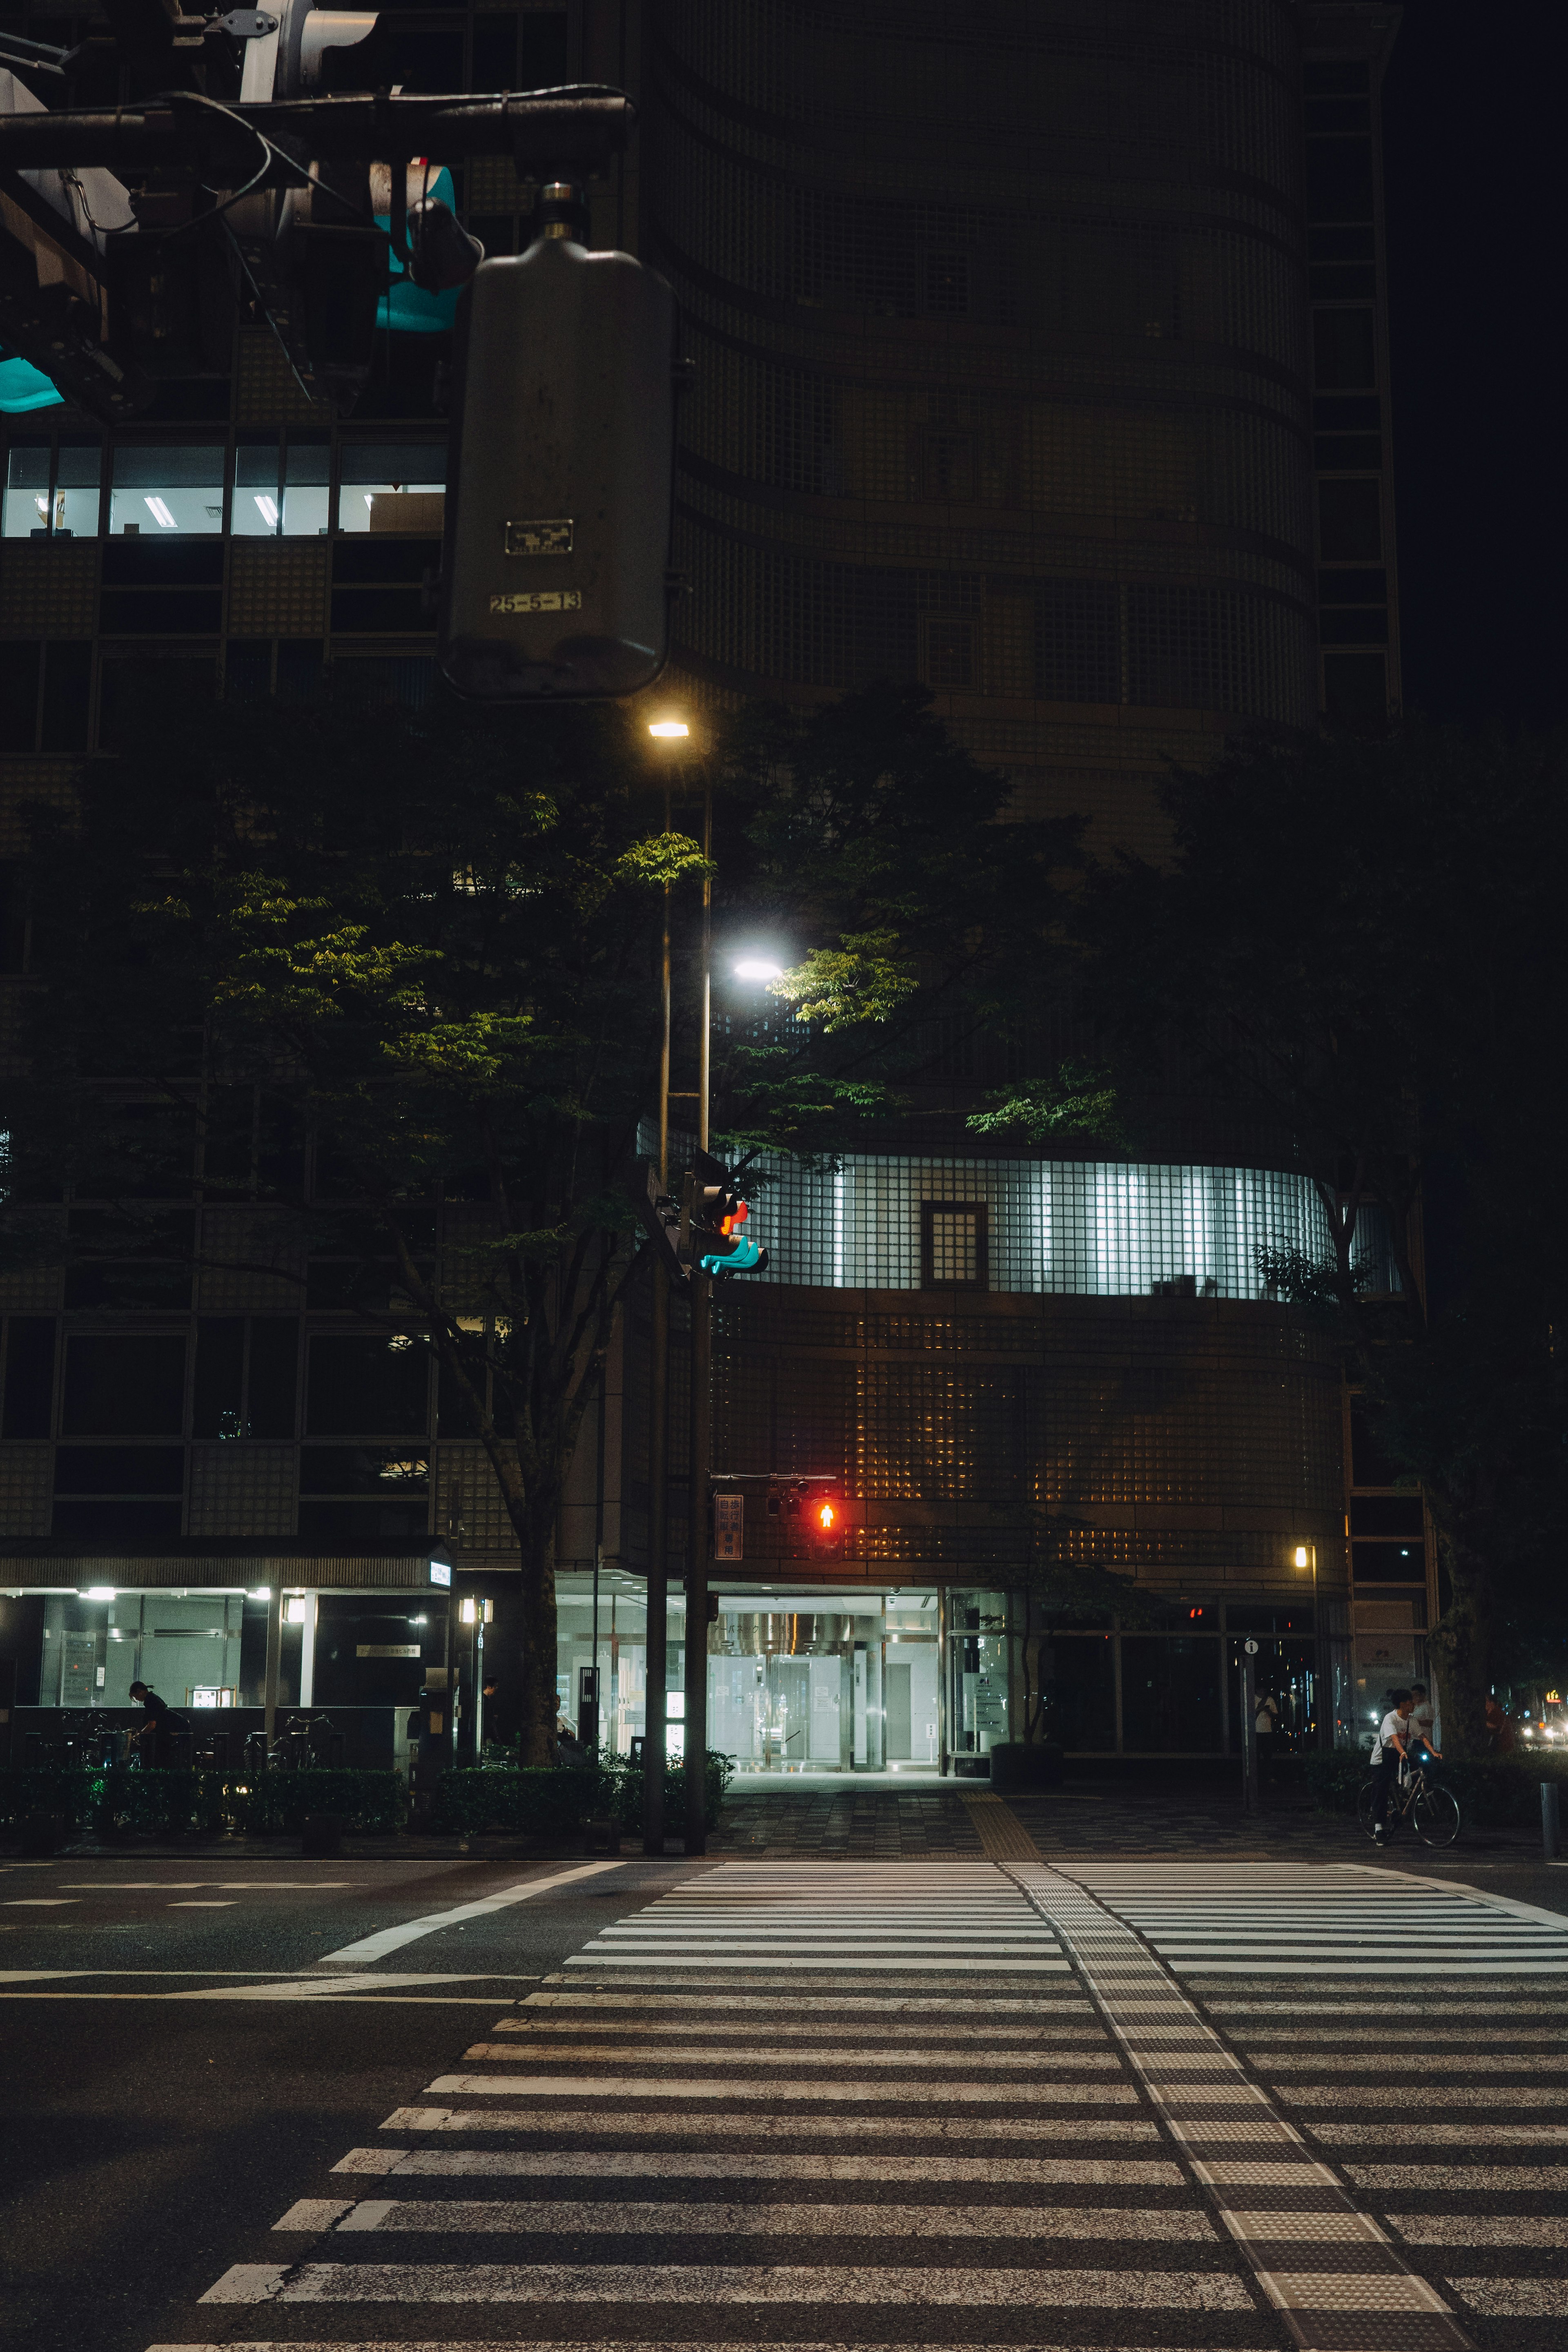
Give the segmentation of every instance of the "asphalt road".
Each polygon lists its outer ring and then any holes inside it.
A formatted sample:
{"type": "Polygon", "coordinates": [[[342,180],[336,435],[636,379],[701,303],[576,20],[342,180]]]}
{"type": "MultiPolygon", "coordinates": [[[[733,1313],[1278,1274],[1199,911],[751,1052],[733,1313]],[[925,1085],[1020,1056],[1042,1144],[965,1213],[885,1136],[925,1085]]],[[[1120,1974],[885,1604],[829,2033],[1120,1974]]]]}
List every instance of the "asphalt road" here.
{"type": "Polygon", "coordinates": [[[7,2084],[0,2144],[0,2336],[35,2352],[146,2352],[160,2305],[193,2303],[248,2242],[354,2142],[372,2138],[388,2112],[601,1927],[686,1874],[684,1863],[487,1863],[66,1859],[41,1864],[0,1861],[0,2067],[7,2084]],[[436,1927],[373,1958],[321,1965],[328,1954],[516,1887],[538,1884],[545,1891],[486,1915],[436,1927]]]}

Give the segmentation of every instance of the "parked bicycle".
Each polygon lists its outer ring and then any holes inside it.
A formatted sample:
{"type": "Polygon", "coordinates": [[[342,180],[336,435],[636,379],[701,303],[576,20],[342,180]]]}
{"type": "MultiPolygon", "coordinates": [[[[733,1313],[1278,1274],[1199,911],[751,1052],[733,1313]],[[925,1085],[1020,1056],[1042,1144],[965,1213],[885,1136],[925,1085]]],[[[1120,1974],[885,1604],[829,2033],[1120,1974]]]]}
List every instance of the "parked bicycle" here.
{"type": "MultiPolygon", "coordinates": [[[[1461,1826],[1460,1809],[1451,1791],[1428,1779],[1424,1765],[1404,1768],[1387,1802],[1389,1826],[1396,1820],[1408,1822],[1415,1832],[1427,1846],[1445,1847],[1454,1843],[1461,1826]]],[[[1378,1827],[1375,1808],[1383,1784],[1370,1778],[1363,1786],[1358,1801],[1358,1820],[1364,1833],[1375,1842],[1378,1827]]]]}

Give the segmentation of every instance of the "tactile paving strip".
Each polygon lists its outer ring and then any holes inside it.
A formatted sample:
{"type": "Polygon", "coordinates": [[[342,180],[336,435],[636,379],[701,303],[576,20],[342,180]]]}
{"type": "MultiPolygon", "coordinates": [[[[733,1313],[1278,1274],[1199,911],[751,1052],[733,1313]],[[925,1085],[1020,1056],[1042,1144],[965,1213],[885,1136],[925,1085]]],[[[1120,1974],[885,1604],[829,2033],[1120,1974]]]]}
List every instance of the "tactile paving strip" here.
{"type": "Polygon", "coordinates": [[[1436,2291],[1410,2270],[1375,2220],[1358,2210],[1353,2192],[1335,2169],[1317,2159],[1145,1945],[1077,1884],[1044,1864],[1000,1863],[1056,1931],[1161,2118],[1296,2345],[1305,2352],[1364,2352],[1386,2342],[1389,2318],[1397,2314],[1400,2352],[1474,2352],[1473,2344],[1436,2291]]]}

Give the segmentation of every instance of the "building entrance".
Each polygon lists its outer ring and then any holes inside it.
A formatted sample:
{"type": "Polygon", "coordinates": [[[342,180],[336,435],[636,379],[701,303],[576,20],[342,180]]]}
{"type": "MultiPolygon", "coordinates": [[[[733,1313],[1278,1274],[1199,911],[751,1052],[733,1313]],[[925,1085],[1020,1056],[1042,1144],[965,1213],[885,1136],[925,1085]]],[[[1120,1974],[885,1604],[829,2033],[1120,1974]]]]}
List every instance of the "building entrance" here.
{"type": "Polygon", "coordinates": [[[718,1618],[709,1635],[709,1740],[715,1748],[732,1756],[742,1774],[936,1769],[940,1748],[938,1622],[935,1592],[918,1591],[889,1593],[719,1593],[718,1618]]]}

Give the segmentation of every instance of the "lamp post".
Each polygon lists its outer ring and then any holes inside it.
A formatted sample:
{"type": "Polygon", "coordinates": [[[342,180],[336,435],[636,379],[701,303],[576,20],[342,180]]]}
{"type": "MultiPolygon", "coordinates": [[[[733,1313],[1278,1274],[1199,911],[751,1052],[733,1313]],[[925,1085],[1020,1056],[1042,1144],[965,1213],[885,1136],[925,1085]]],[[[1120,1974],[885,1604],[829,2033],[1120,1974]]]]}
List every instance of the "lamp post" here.
{"type": "Polygon", "coordinates": [[[1298,1572],[1310,1569],[1312,1580],[1313,1631],[1313,1693],[1318,1747],[1321,1750],[1332,1743],[1324,1738],[1325,1724],[1322,1693],[1322,1659],[1323,1654],[1318,1588],[1317,1550],[1315,1544],[1299,1544],[1293,1549],[1293,1564],[1298,1572]]]}
{"type": "MultiPolygon", "coordinates": [[[[707,1500],[711,1483],[712,1278],[695,1269],[690,1276],[691,1436],[684,1689],[685,1846],[688,1855],[706,1852],[708,1579],[711,1538],[707,1500]]],[[[650,1391],[652,1430],[648,1599],[648,1701],[644,1746],[644,1851],[664,1851],[664,1682],[668,1667],[664,1609],[667,1604],[667,1488],[668,1276],[656,1266],[650,1391]]],[[[703,775],[703,877],[698,963],[697,1079],[695,1098],[697,1148],[710,1149],[712,963],[712,785],[705,765],[703,775]]],[[[659,1183],[667,1191],[672,1006],[669,891],[665,887],[663,943],[663,1022],[659,1098],[659,1183]]],[[[739,954],[731,964],[735,979],[759,984],[780,977],[784,966],[768,953],[739,954]]],[[[691,744],[690,723],[673,714],[650,723],[649,736],[678,755],[691,744]]],[[[665,831],[670,829],[670,796],[666,790],[665,831]]]]}

